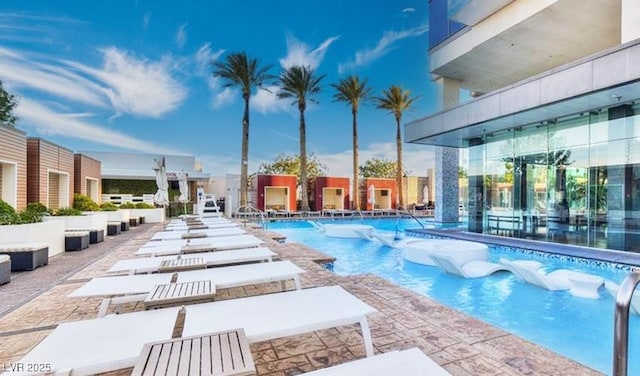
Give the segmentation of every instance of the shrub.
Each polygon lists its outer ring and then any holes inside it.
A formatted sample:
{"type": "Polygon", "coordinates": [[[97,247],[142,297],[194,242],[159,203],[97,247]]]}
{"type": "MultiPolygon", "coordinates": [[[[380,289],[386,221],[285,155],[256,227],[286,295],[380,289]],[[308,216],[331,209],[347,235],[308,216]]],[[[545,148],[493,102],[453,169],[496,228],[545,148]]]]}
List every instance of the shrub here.
{"type": "Polygon", "coordinates": [[[82,211],[72,208],[67,208],[60,208],[56,211],[54,215],[57,216],[78,216],[82,215],[82,211]]]}
{"type": "Polygon", "coordinates": [[[73,208],[82,211],[100,211],[100,206],[88,196],[76,193],[74,195],[73,208]]]}
{"type": "Polygon", "coordinates": [[[131,202],[124,202],[118,207],[121,209],[132,209],[136,208],[135,204],[131,202]]]}
{"type": "Polygon", "coordinates": [[[53,212],[43,204],[39,202],[32,202],[27,204],[27,206],[25,210],[26,211],[33,213],[37,213],[43,215],[49,215],[53,212]]]}
{"type": "Polygon", "coordinates": [[[100,205],[100,210],[103,211],[116,211],[118,210],[118,206],[110,202],[105,202],[100,205]]]}
{"type": "Polygon", "coordinates": [[[139,202],[135,204],[135,208],[138,209],[151,209],[156,208],[152,205],[148,204],[144,202],[139,202]]]}

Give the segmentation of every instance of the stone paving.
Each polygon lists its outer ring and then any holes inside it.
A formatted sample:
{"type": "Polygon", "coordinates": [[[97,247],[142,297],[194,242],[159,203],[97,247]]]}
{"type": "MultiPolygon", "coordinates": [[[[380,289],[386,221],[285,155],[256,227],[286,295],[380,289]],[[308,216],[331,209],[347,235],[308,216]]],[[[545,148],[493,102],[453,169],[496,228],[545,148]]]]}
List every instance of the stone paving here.
{"type": "MultiPolygon", "coordinates": [[[[303,288],[338,284],[365,302],[378,310],[369,320],[375,351],[379,353],[417,346],[454,376],[539,375],[599,375],[601,374],[545,349],[437,303],[429,298],[401,288],[374,275],[338,276],[320,266],[319,262],[330,260],[328,256],[300,244],[275,242],[272,238],[278,235],[247,227],[248,231],[265,240],[267,246],[279,255],[279,259],[290,260],[307,271],[302,276],[303,288]]],[[[30,272],[14,273],[11,284],[0,286],[0,364],[18,360],[62,322],[95,318],[100,302],[99,298],[67,298],[68,294],[90,278],[105,274],[107,269],[119,259],[133,257],[133,252],[155,232],[161,229],[160,225],[145,224],[80,252],[71,252],[52,258],[49,265],[30,272]]],[[[311,333],[251,344],[258,375],[271,376],[290,376],[364,357],[362,337],[356,324],[311,333]]],[[[280,282],[217,291],[217,300],[277,292],[281,290],[280,282]]],[[[129,304],[124,306],[123,312],[145,309],[140,305],[129,304]]],[[[108,373],[112,375],[129,375],[131,369],[108,373]]]]}

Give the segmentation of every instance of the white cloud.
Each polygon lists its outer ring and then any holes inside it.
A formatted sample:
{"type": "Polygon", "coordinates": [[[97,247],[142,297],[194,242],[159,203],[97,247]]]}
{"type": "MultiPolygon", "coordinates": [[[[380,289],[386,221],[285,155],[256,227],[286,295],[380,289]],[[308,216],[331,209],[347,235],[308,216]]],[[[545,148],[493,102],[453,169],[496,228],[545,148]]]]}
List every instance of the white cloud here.
{"type": "Polygon", "coordinates": [[[186,28],[188,25],[188,23],[183,23],[185,24],[180,25],[177,31],[174,39],[178,47],[183,48],[187,41],[187,35],[186,28]]]}
{"type": "Polygon", "coordinates": [[[297,39],[289,33],[286,37],[287,55],[279,60],[281,66],[286,69],[292,66],[309,66],[313,69],[316,69],[320,64],[324,58],[328,48],[333,42],[339,38],[338,36],[328,38],[324,41],[316,48],[312,50],[307,44],[297,39]]]}
{"type": "Polygon", "coordinates": [[[143,17],[143,25],[144,29],[147,29],[149,25],[151,18],[151,14],[149,13],[145,13],[143,17]]]}
{"type": "Polygon", "coordinates": [[[339,64],[339,73],[341,74],[359,67],[368,65],[386,54],[393,49],[393,45],[398,41],[407,38],[422,35],[428,31],[428,25],[425,24],[411,29],[399,31],[386,31],[378,42],[375,47],[363,49],[356,52],[354,58],[344,63],[339,64]]]}
{"type": "Polygon", "coordinates": [[[19,89],[24,88],[34,89],[77,102],[102,108],[108,107],[108,100],[102,93],[99,85],[73,72],[60,67],[38,62],[34,56],[27,56],[17,52],[0,48],[0,69],[3,81],[10,87],[19,89]]]}
{"type": "Polygon", "coordinates": [[[107,96],[116,112],[116,116],[122,114],[129,114],[154,118],[158,118],[175,109],[185,100],[187,93],[186,87],[174,77],[179,69],[180,63],[169,55],[157,62],[140,59],[114,47],[101,49],[104,60],[102,69],[97,69],[75,62],[66,62],[71,66],[81,71],[102,84],[103,88],[103,94],[107,96]]]}
{"type": "Polygon", "coordinates": [[[57,112],[46,106],[40,103],[27,98],[21,98],[18,106],[15,111],[17,116],[21,119],[20,124],[23,126],[35,128],[41,133],[48,134],[56,134],[86,140],[93,142],[116,147],[150,153],[157,153],[159,149],[166,153],[179,154],[186,154],[185,152],[162,147],[154,143],[142,141],[119,132],[104,128],[86,121],[87,114],[79,113],[76,114],[72,113],[65,114],[57,112]]]}
{"type": "Polygon", "coordinates": [[[407,7],[402,10],[402,13],[406,14],[407,13],[412,13],[416,11],[416,9],[412,7],[407,7]]]}
{"type": "Polygon", "coordinates": [[[238,91],[233,89],[229,87],[227,87],[214,94],[213,99],[213,107],[217,109],[224,107],[229,104],[233,103],[238,96],[238,91]]]}
{"type": "Polygon", "coordinates": [[[197,69],[197,73],[198,75],[206,77],[211,75],[211,63],[219,58],[226,50],[220,49],[216,51],[212,51],[211,45],[208,41],[200,47],[196,53],[195,58],[197,69]]]}
{"type": "Polygon", "coordinates": [[[267,90],[259,89],[250,99],[250,105],[252,109],[264,114],[282,112],[290,112],[292,107],[290,101],[279,99],[276,94],[279,88],[278,86],[273,85],[264,87],[267,90]]]}

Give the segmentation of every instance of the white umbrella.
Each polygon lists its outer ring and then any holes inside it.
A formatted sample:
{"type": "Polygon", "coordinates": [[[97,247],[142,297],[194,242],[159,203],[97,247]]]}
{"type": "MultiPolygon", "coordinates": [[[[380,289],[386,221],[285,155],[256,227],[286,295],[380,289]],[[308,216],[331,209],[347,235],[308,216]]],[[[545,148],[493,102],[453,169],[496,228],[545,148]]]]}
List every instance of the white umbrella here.
{"type": "Polygon", "coordinates": [[[423,187],[423,203],[426,204],[428,203],[429,199],[428,200],[429,194],[428,196],[429,190],[428,184],[423,187]]]}
{"type": "Polygon", "coordinates": [[[373,184],[372,183],[369,187],[369,189],[368,196],[369,196],[368,200],[371,205],[371,208],[374,209],[375,207],[376,200],[375,199],[375,188],[373,184]]]}
{"type": "Polygon", "coordinates": [[[180,202],[185,203],[190,200],[189,199],[189,194],[187,178],[188,177],[187,173],[185,173],[183,169],[178,174],[179,189],[180,193],[179,200],[180,202]]]}
{"type": "Polygon", "coordinates": [[[157,191],[154,196],[154,202],[158,205],[163,206],[169,204],[168,191],[169,186],[166,173],[165,159],[164,157],[160,160],[154,159],[156,166],[152,169],[154,169],[156,173],[156,177],[157,191]]]}

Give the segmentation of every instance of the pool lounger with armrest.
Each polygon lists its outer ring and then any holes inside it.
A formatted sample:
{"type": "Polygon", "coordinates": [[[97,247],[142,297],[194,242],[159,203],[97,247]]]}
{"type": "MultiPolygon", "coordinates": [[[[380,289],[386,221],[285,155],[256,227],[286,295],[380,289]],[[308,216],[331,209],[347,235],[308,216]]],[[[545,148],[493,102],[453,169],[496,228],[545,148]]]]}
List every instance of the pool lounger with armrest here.
{"type": "Polygon", "coordinates": [[[138,249],[135,253],[137,255],[157,256],[164,255],[172,255],[177,254],[227,250],[256,247],[262,245],[263,241],[252,235],[241,235],[218,238],[209,238],[193,239],[189,241],[182,240],[159,242],[150,242],[159,244],[155,245],[146,245],[138,249]]]}
{"type": "MultiPolygon", "coordinates": [[[[213,252],[207,252],[181,256],[182,259],[193,258],[202,258],[206,267],[213,266],[237,263],[256,262],[265,261],[270,262],[276,254],[266,247],[253,248],[213,252]]],[[[174,255],[172,256],[148,257],[141,257],[130,259],[120,260],[107,271],[110,273],[123,273],[134,274],[158,272],[163,261],[175,260],[182,255],[174,255]]]]}
{"type": "Polygon", "coordinates": [[[208,237],[220,237],[234,235],[246,234],[246,231],[238,227],[229,227],[225,228],[222,228],[192,231],[187,232],[177,231],[161,231],[156,233],[152,236],[150,240],[154,240],[159,241],[166,240],[185,239],[199,237],[203,238],[208,237]]]}
{"type": "Polygon", "coordinates": [[[406,376],[450,376],[450,374],[417,348],[410,348],[410,349],[399,351],[393,351],[367,358],[348,362],[338,365],[302,374],[305,376],[385,376],[393,375],[406,376]]]}
{"type": "Polygon", "coordinates": [[[474,278],[485,277],[499,271],[510,271],[510,269],[504,265],[480,260],[473,260],[460,265],[450,256],[434,254],[430,254],[429,256],[434,262],[438,266],[448,273],[451,274],[466,278],[474,278]]]}
{"type": "MultiPolygon", "coordinates": [[[[192,336],[239,328],[243,328],[250,343],[302,334],[345,325],[360,324],[366,356],[373,356],[373,345],[366,315],[377,311],[337,285],[191,305],[186,307],[183,336],[192,336]]],[[[52,372],[67,372],[76,375],[86,375],[133,367],[145,343],[170,339],[179,309],[174,307],[157,310],[136,312],[60,324],[43,340],[26,354],[19,362],[23,364],[49,364],[52,372]]]]}
{"type": "MultiPolygon", "coordinates": [[[[293,280],[296,288],[301,289],[299,274],[306,272],[288,260],[268,263],[249,264],[208,269],[194,270],[175,273],[166,273],[101,277],[93,278],[71,293],[68,297],[104,297],[97,316],[104,316],[111,304],[119,305],[125,303],[142,301],[147,303],[156,287],[162,285],[169,285],[173,283],[182,283],[206,281],[211,281],[214,289],[229,288],[267,282],[293,280]]],[[[201,295],[195,293],[180,296],[183,302],[188,302],[201,299],[201,295]]]]}

